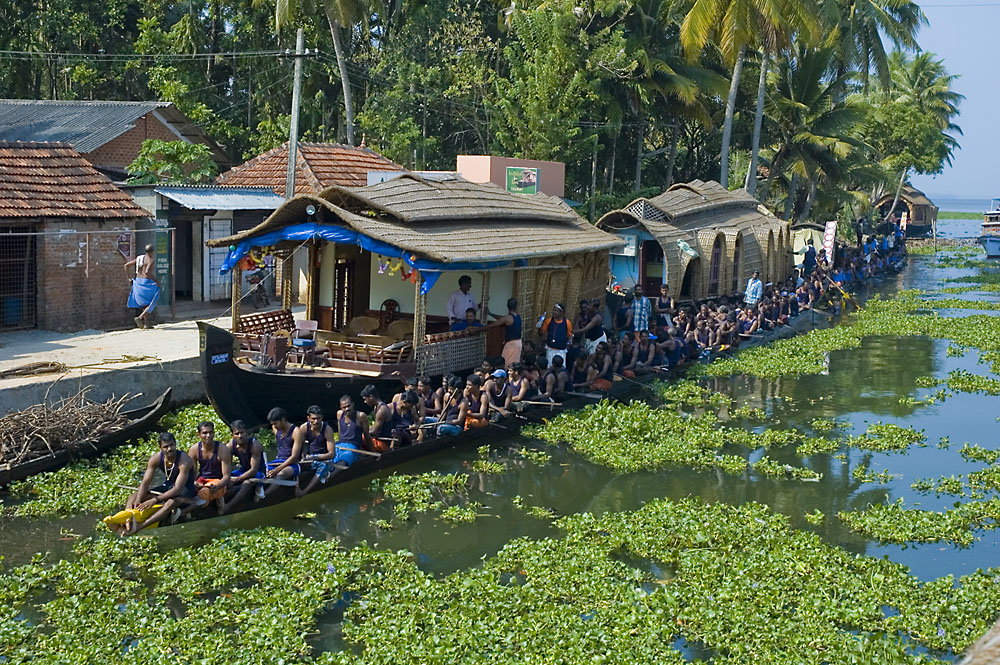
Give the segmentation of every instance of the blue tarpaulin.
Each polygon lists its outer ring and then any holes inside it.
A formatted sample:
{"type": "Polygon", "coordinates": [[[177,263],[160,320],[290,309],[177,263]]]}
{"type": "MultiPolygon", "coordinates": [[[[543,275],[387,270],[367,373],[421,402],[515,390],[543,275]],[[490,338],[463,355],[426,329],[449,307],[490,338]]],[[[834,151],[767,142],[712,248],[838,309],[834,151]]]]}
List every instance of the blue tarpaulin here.
{"type": "Polygon", "coordinates": [[[425,295],[434,286],[442,271],[481,270],[490,270],[509,265],[513,261],[447,263],[418,258],[411,253],[385,242],[377,240],[353,230],[339,226],[305,223],[290,226],[242,241],[229,252],[220,270],[220,274],[227,273],[254,248],[273,246],[282,240],[306,241],[312,239],[321,239],[338,244],[356,244],[366,250],[391,258],[398,258],[419,271],[423,279],[420,292],[425,295]]]}

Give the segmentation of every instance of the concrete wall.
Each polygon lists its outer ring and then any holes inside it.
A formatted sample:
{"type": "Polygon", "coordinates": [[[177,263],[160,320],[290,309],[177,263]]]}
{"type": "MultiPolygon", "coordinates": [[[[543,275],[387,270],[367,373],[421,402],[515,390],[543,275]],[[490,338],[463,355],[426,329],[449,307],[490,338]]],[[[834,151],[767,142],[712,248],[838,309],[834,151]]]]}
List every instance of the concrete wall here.
{"type": "Polygon", "coordinates": [[[490,182],[506,189],[506,167],[525,167],[538,169],[539,192],[556,197],[563,197],[565,189],[565,163],[492,156],[468,155],[458,155],[457,160],[457,171],[460,176],[472,182],[482,183],[490,182]]]}
{"type": "Polygon", "coordinates": [[[118,221],[110,222],[49,219],[40,224],[39,231],[66,233],[38,236],[37,327],[57,331],[118,328],[130,324],[131,316],[126,304],[131,284],[123,266],[126,260],[118,250],[116,234],[103,233],[87,236],[86,232],[117,230],[130,234],[135,227],[134,221],[118,221]]]}

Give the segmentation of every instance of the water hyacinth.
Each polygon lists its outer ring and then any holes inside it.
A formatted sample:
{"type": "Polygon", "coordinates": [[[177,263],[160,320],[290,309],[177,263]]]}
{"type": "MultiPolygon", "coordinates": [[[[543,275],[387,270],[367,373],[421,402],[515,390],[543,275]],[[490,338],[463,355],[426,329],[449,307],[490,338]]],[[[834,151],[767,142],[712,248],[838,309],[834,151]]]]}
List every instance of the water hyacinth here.
{"type": "Polygon", "coordinates": [[[837,516],[852,530],[882,542],[893,543],[922,542],[950,542],[963,547],[971,545],[976,539],[974,531],[978,529],[992,529],[1000,525],[1000,497],[984,501],[973,501],[961,504],[956,508],[940,512],[903,507],[902,498],[890,504],[875,504],[862,511],[840,511],[837,516]]]}

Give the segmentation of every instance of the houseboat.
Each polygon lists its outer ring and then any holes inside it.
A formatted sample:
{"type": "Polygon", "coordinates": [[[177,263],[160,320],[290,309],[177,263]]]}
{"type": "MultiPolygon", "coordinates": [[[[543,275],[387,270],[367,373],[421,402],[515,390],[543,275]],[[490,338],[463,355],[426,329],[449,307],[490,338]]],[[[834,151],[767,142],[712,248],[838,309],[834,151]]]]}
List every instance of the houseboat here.
{"type": "Polygon", "coordinates": [[[984,221],[982,227],[982,234],[977,240],[983,247],[988,258],[1000,258],[1000,198],[994,198],[991,202],[990,210],[984,213],[984,221]]]}
{"type": "Polygon", "coordinates": [[[559,199],[541,194],[512,194],[492,184],[472,183],[454,175],[421,176],[407,172],[400,177],[365,187],[332,186],[316,194],[299,194],[286,202],[258,226],[228,237],[210,240],[207,246],[228,248],[221,270],[232,273],[232,332],[201,325],[202,370],[209,399],[224,419],[243,419],[251,427],[265,423],[268,409],[282,405],[292,418],[302,419],[309,405],[318,404],[332,414],[343,394],[359,399],[360,390],[370,382],[387,398],[400,389],[403,377],[463,372],[479,365],[484,357],[501,355],[505,329],[490,324],[453,331],[446,308],[461,276],[471,276],[477,324],[486,324],[489,311],[505,316],[507,298],[516,298],[526,334],[540,316],[553,311],[555,303],[562,303],[571,321],[580,299],[603,295],[608,279],[608,252],[623,244],[620,239],[589,224],[559,199]],[[240,273],[267,259],[277,267],[281,310],[241,315],[242,294],[240,273]],[[305,318],[296,320],[292,313],[292,255],[305,251],[305,318]]]}

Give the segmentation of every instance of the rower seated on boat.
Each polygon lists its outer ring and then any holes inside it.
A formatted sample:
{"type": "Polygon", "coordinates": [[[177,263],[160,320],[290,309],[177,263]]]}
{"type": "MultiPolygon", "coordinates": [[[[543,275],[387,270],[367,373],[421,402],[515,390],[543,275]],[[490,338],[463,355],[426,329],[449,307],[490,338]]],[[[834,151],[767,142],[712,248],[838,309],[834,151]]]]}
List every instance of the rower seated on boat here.
{"type": "Polygon", "coordinates": [[[123,536],[132,535],[145,528],[159,523],[180,506],[196,498],[194,462],[190,456],[177,448],[176,439],[171,432],[163,432],[158,437],[159,451],[150,456],[140,485],[127,501],[124,511],[104,519],[105,524],[123,536]],[[150,488],[158,470],[163,473],[164,483],[150,488]]]}
{"type": "Polygon", "coordinates": [[[566,391],[566,387],[569,381],[569,376],[563,364],[564,360],[562,356],[557,355],[552,356],[550,366],[540,379],[539,384],[540,399],[550,401],[554,401],[566,391]]]}
{"type": "Polygon", "coordinates": [[[392,436],[394,448],[403,447],[423,442],[425,429],[419,428],[422,420],[420,414],[421,400],[415,391],[406,391],[399,402],[394,402],[392,406],[392,436]]]}
{"type": "Polygon", "coordinates": [[[524,363],[515,363],[510,369],[509,386],[510,384],[510,399],[508,408],[518,406],[520,402],[528,401],[536,394],[537,390],[527,375],[524,363]]]}
{"type": "Polygon", "coordinates": [[[590,389],[605,392],[612,390],[614,372],[613,367],[613,359],[609,344],[606,340],[597,344],[594,354],[588,359],[588,385],[590,389]]]}
{"type": "Polygon", "coordinates": [[[479,429],[485,427],[489,424],[489,397],[482,391],[482,378],[477,374],[472,374],[466,379],[465,396],[468,404],[464,429],[479,429]]]}
{"type": "Polygon", "coordinates": [[[244,421],[238,419],[230,422],[231,440],[227,445],[234,461],[239,467],[231,473],[231,487],[237,491],[226,503],[224,512],[241,501],[252,491],[256,489],[255,499],[264,498],[263,486],[257,483],[246,482],[252,479],[265,479],[265,462],[262,444],[250,434],[244,421]]]}
{"type": "Polygon", "coordinates": [[[422,403],[421,420],[429,416],[439,416],[441,412],[441,395],[435,390],[429,377],[421,377],[418,379],[417,394],[422,403]]]}
{"type": "Polygon", "coordinates": [[[429,417],[425,419],[427,424],[433,427],[438,436],[458,436],[464,429],[468,407],[468,402],[465,396],[465,383],[460,377],[450,376],[446,393],[445,391],[442,407],[442,414],[439,418],[429,417]]]}
{"type": "Polygon", "coordinates": [[[229,448],[214,439],[215,425],[210,421],[204,421],[198,424],[199,441],[191,447],[188,454],[198,462],[198,475],[194,481],[200,498],[207,502],[215,502],[220,515],[224,511],[225,505],[224,498],[229,488],[232,466],[232,454],[229,448]]]}
{"type": "MultiPolygon", "coordinates": [[[[420,380],[416,377],[409,377],[404,382],[403,390],[393,396],[392,402],[390,403],[390,407],[397,409],[404,399],[407,392],[411,392],[418,393],[420,380]]],[[[423,400],[418,403],[419,418],[422,418],[426,415],[423,400]]]]}
{"type": "MultiPolygon", "coordinates": [[[[300,472],[300,466],[299,462],[303,451],[304,438],[299,434],[298,428],[289,421],[285,410],[279,407],[274,407],[268,414],[268,421],[274,433],[277,450],[275,459],[267,462],[265,475],[267,479],[290,480],[297,478],[300,472]]],[[[265,494],[273,490],[275,486],[273,485],[265,490],[265,494]]]]}
{"type": "Polygon", "coordinates": [[[484,392],[489,400],[489,408],[494,411],[493,416],[495,418],[506,416],[510,408],[511,404],[513,390],[508,381],[508,373],[503,369],[495,369],[491,374],[484,387],[484,392]]]}
{"type": "Polygon", "coordinates": [[[382,401],[378,392],[374,385],[368,384],[362,389],[361,394],[365,404],[370,410],[371,415],[369,419],[369,440],[372,450],[376,452],[387,452],[395,447],[392,432],[393,411],[387,404],[382,401]]]}
{"type": "Polygon", "coordinates": [[[352,397],[345,395],[340,398],[340,408],[337,414],[337,437],[332,439],[332,428],[324,422],[322,431],[318,425],[312,428],[317,446],[311,446],[304,457],[303,462],[311,463],[314,476],[304,488],[296,486],[295,496],[302,496],[310,492],[319,484],[325,484],[333,474],[348,467],[358,459],[359,455],[357,451],[365,448],[364,439],[367,428],[367,416],[362,412],[357,412],[352,397]],[[319,436],[322,436],[322,450],[319,444],[319,436]]]}

